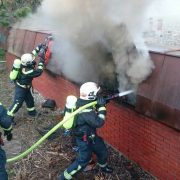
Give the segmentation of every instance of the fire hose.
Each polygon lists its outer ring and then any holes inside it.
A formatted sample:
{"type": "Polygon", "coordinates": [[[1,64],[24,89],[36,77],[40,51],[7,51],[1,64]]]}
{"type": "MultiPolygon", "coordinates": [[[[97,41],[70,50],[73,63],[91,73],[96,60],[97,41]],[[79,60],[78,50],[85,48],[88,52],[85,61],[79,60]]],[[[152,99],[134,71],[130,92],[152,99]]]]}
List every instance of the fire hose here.
{"type": "MultiPolygon", "coordinates": [[[[97,101],[93,101],[93,102],[87,104],[79,108],[71,114],[70,115],[68,118],[65,118],[56,125],[48,132],[41,138],[28,149],[22,153],[12,158],[8,159],[7,160],[8,164],[10,162],[13,162],[21,159],[32,152],[32,151],[45,141],[50,135],[58,129],[66,122],[74,116],[83,110],[89,107],[93,106],[97,104],[97,101]]],[[[134,90],[130,90],[128,91],[127,91],[115,94],[116,95],[112,95],[108,97],[107,96],[107,100],[114,99],[112,98],[124,96],[129,94],[134,92],[132,91],[134,90]]]]}

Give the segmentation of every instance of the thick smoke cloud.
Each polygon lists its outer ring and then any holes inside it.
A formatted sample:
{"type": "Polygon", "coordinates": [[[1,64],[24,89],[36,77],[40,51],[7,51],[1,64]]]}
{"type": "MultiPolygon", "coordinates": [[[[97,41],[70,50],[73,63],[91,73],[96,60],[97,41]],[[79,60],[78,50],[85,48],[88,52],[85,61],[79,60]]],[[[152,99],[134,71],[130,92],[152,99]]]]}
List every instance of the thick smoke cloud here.
{"type": "Polygon", "coordinates": [[[47,66],[48,69],[57,74],[62,74],[67,78],[75,82],[80,83],[88,81],[94,81],[105,86],[113,88],[117,88],[121,91],[131,88],[136,89],[139,84],[148,77],[154,67],[147,50],[143,43],[142,34],[142,24],[145,11],[149,4],[149,0],[110,0],[44,0],[41,6],[36,13],[31,15],[21,22],[14,25],[17,27],[33,30],[41,30],[51,32],[55,37],[52,50],[53,54],[53,58],[47,66]]]}

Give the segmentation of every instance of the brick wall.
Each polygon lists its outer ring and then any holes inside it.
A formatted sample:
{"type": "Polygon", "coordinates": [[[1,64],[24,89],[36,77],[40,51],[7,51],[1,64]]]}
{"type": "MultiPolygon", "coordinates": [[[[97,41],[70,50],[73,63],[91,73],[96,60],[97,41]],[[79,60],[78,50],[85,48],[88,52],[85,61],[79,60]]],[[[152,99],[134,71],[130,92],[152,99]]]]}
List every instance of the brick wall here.
{"type": "Polygon", "coordinates": [[[104,128],[99,133],[111,144],[121,152],[137,163],[142,167],[152,174],[160,179],[167,180],[174,180],[180,178],[180,133],[158,122],[143,116],[128,108],[124,107],[112,102],[108,107],[108,115],[107,122],[104,128]]]}
{"type": "MultiPolygon", "coordinates": [[[[154,120],[141,115],[134,110],[111,101],[107,107],[108,112],[107,115],[107,120],[105,125],[99,132],[107,142],[113,146],[129,158],[137,163],[143,168],[158,178],[164,180],[178,180],[180,176],[180,132],[166,126],[154,120]]],[[[51,98],[56,100],[58,107],[63,108],[65,103],[66,96],[70,94],[76,95],[78,96],[79,91],[79,87],[75,84],[71,82],[60,76],[51,75],[48,71],[44,71],[41,77],[37,78],[33,80],[33,84],[34,88],[38,90],[45,98],[51,98]]],[[[10,70],[15,55],[6,52],[7,65],[10,70]]],[[[36,40],[34,45],[39,42],[38,38],[42,40],[41,34],[36,34],[36,40]]],[[[27,48],[26,51],[30,52],[31,47],[23,46],[27,48]]]]}
{"type": "Polygon", "coordinates": [[[48,71],[45,71],[42,76],[33,80],[33,84],[36,89],[40,92],[41,92],[44,97],[47,98],[55,99],[58,107],[63,108],[64,108],[65,101],[67,96],[71,94],[77,96],[78,94],[78,87],[74,84],[65,79],[65,78],[48,73],[48,71]]]}
{"type": "MultiPolygon", "coordinates": [[[[160,179],[165,180],[174,180],[180,178],[180,133],[158,122],[141,115],[132,109],[123,106],[116,103],[112,101],[108,104],[107,108],[108,112],[107,115],[107,120],[105,126],[99,130],[99,134],[110,144],[132,160],[139,164],[143,168],[152,174],[160,179]]],[[[78,86],[72,83],[61,77],[57,76],[51,76],[48,72],[44,72],[42,76],[36,79],[33,83],[35,88],[42,93],[43,96],[47,98],[52,98],[56,100],[58,106],[62,108],[64,105],[66,96],[70,94],[78,95],[78,86]]]]}

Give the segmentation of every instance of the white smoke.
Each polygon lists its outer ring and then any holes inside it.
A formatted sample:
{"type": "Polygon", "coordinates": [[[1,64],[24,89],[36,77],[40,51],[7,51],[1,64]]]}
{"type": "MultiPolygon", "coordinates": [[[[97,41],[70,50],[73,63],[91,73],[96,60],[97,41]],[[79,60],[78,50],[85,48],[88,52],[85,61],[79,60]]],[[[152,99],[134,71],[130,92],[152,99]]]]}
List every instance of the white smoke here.
{"type": "Polygon", "coordinates": [[[48,65],[48,69],[58,74],[62,74],[72,81],[80,83],[87,81],[93,81],[112,86],[117,80],[119,90],[122,91],[129,88],[136,88],[151,72],[154,66],[148,54],[148,51],[143,43],[142,34],[142,28],[144,20],[144,14],[149,4],[149,0],[84,0],[44,0],[41,6],[35,13],[14,26],[31,30],[41,30],[50,32],[54,35],[55,39],[53,46],[53,58],[48,65]]]}

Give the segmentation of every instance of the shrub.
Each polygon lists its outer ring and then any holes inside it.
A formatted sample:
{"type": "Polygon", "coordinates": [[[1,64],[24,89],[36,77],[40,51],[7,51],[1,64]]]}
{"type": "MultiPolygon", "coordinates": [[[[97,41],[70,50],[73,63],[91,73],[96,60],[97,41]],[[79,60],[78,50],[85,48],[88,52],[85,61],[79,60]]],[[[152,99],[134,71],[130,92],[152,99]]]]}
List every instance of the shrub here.
{"type": "Polygon", "coordinates": [[[7,17],[8,15],[7,10],[5,9],[0,9],[0,16],[3,17],[7,17]]]}
{"type": "Polygon", "coordinates": [[[0,48],[0,59],[3,59],[5,55],[5,52],[3,48],[0,48]]]}
{"type": "Polygon", "coordinates": [[[32,12],[31,8],[29,7],[24,7],[17,9],[14,13],[14,17],[19,18],[25,17],[26,16],[31,12],[32,12]]]}
{"type": "Polygon", "coordinates": [[[9,20],[5,18],[1,19],[0,20],[0,26],[4,27],[8,27],[10,24],[9,20]]]}

